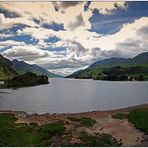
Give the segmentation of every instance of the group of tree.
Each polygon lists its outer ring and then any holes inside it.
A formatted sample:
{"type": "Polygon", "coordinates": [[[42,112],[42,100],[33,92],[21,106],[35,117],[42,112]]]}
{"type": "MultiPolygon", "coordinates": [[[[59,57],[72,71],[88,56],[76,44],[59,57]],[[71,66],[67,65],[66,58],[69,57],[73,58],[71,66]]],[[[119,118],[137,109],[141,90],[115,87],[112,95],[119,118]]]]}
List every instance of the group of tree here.
{"type": "Polygon", "coordinates": [[[142,81],[146,80],[143,74],[140,74],[136,76],[131,76],[125,75],[121,74],[123,75],[110,75],[102,76],[102,78],[101,79],[99,78],[95,78],[94,80],[102,80],[117,81],[142,81]]]}
{"type": "Polygon", "coordinates": [[[126,67],[118,66],[113,66],[115,67],[108,68],[104,70],[103,71],[104,76],[101,78],[104,80],[122,81],[131,81],[135,80],[138,81],[142,81],[146,80],[146,77],[148,73],[148,69],[147,67],[139,66],[126,67]]]}
{"type": "Polygon", "coordinates": [[[13,77],[12,79],[5,80],[4,83],[5,87],[21,87],[30,86],[34,86],[43,84],[47,84],[49,83],[48,81],[48,77],[44,75],[39,75],[39,76],[33,73],[29,72],[27,73],[13,77]]]}
{"type": "Polygon", "coordinates": [[[100,69],[86,69],[81,72],[81,71],[76,73],[72,75],[73,78],[78,79],[86,79],[101,80],[118,81],[141,81],[148,80],[148,67],[146,66],[115,66],[106,68],[101,67],[100,69]]]}

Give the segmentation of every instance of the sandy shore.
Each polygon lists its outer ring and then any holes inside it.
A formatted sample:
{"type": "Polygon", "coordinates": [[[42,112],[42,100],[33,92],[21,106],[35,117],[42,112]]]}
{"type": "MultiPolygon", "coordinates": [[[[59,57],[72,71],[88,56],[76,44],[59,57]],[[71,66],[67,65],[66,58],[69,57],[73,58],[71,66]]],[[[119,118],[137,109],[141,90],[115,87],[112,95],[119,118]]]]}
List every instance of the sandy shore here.
{"type": "Polygon", "coordinates": [[[81,113],[65,114],[41,114],[43,115],[34,114],[28,115],[28,114],[24,112],[14,111],[0,111],[0,115],[2,113],[7,113],[14,114],[17,119],[17,123],[28,123],[35,122],[39,124],[37,125],[40,125],[57,121],[61,120],[64,121],[65,125],[67,129],[71,129],[75,138],[76,137],[78,132],[85,131],[91,134],[96,133],[108,133],[110,134],[118,140],[123,142],[123,146],[136,146],[144,144],[144,146],[148,146],[148,144],[147,142],[141,143],[146,138],[146,134],[145,136],[144,133],[134,128],[132,124],[127,121],[127,119],[121,120],[117,119],[113,119],[111,116],[119,112],[128,112],[135,109],[140,108],[148,108],[148,104],[143,104],[145,105],[139,105],[122,109],[113,110],[107,111],[97,111],[81,113]],[[86,127],[80,126],[75,122],[72,121],[67,118],[69,117],[89,117],[96,120],[98,122],[92,127],[86,127]]]}

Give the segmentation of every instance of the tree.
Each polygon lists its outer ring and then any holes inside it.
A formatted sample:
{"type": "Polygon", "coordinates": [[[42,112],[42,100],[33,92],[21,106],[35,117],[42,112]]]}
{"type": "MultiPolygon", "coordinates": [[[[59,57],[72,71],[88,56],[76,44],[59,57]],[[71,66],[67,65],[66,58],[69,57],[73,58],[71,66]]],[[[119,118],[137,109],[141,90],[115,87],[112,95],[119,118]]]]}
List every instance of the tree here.
{"type": "Polygon", "coordinates": [[[143,76],[142,74],[138,76],[137,80],[140,81],[144,81],[145,80],[144,75],[143,76]]]}

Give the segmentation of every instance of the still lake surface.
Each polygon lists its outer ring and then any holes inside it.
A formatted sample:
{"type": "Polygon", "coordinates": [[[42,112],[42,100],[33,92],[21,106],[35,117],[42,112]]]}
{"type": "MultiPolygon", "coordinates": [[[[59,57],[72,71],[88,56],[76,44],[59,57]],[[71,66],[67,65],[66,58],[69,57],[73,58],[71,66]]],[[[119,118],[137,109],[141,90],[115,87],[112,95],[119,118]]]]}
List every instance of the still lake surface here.
{"type": "Polygon", "coordinates": [[[21,88],[17,89],[0,89],[0,110],[10,110],[25,111],[29,113],[40,113],[38,114],[47,113],[69,113],[84,112],[98,110],[109,110],[121,108],[148,103],[148,81],[142,82],[124,82],[102,81],[87,80],[69,79],[60,79],[50,79],[50,84],[32,87],[21,88]]]}

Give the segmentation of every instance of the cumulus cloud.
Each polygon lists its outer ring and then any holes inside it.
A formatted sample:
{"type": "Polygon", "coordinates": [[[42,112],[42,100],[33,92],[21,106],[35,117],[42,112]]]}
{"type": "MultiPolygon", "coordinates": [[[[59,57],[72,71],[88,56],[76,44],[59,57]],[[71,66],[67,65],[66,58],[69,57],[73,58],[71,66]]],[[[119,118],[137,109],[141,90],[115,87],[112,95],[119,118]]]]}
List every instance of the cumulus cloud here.
{"type": "Polygon", "coordinates": [[[13,47],[2,52],[2,55],[11,59],[16,59],[16,58],[21,60],[30,61],[34,61],[34,59],[39,58],[44,58],[49,57],[49,59],[51,55],[48,51],[44,51],[36,48],[31,45],[32,46],[25,46],[27,47],[21,46],[13,46],[13,47]]]}
{"type": "Polygon", "coordinates": [[[5,8],[5,10],[19,14],[18,17],[8,17],[2,13],[0,13],[0,30],[6,29],[10,28],[16,24],[25,24],[25,27],[17,29],[15,34],[9,33],[8,34],[0,33],[0,39],[2,39],[0,48],[4,48],[7,50],[1,51],[3,55],[10,59],[17,59],[26,61],[26,62],[38,64],[46,68],[55,72],[65,74],[69,74],[75,70],[86,67],[96,61],[102,59],[110,57],[129,57],[137,55],[141,52],[148,51],[147,47],[148,47],[147,39],[148,37],[148,17],[143,17],[138,19],[131,23],[124,24],[122,28],[117,32],[113,34],[109,35],[102,35],[95,32],[90,32],[89,30],[91,26],[89,19],[93,14],[93,9],[98,9],[101,14],[108,15],[118,8],[127,9],[123,2],[116,2],[118,3],[110,2],[93,2],[89,3],[83,2],[57,2],[53,4],[52,2],[42,3],[43,2],[33,3],[15,3],[0,3],[0,7],[5,8]],[[15,36],[16,35],[20,36],[23,35],[27,35],[31,36],[31,38],[36,40],[36,44],[27,44],[24,42],[11,39],[7,40],[3,40],[6,38],[15,36]],[[43,27],[44,23],[50,25],[54,22],[58,24],[63,24],[64,28],[58,31],[51,29],[43,27]],[[58,41],[52,43],[47,40],[52,37],[58,38],[58,41]],[[58,48],[62,48],[66,49],[57,51],[51,49],[56,49],[58,48]],[[84,11],[84,6],[87,7],[87,11],[84,11]],[[55,7],[57,10],[56,12],[55,7]]]}
{"type": "Polygon", "coordinates": [[[77,18],[84,21],[85,23],[79,24],[85,29],[90,29],[91,25],[90,26],[89,18],[93,15],[92,11],[95,9],[98,9],[100,13],[104,13],[107,14],[107,11],[115,9],[117,9],[117,6],[116,8],[117,3],[121,8],[124,7],[124,2],[116,2],[116,4],[115,6],[115,2],[104,2],[106,3],[101,2],[99,3],[95,2],[91,2],[90,6],[88,7],[91,9],[87,9],[90,11],[84,11],[84,7],[85,7],[87,3],[85,2],[70,2],[66,1],[68,2],[45,2],[47,3],[39,2],[31,2],[33,3],[19,2],[12,3],[10,2],[0,3],[0,7],[10,12],[12,12],[18,14],[19,17],[13,19],[7,18],[6,20],[5,16],[1,16],[3,20],[3,23],[6,22],[3,26],[12,25],[15,23],[20,22],[30,26],[37,27],[37,24],[35,23],[34,22],[35,19],[40,21],[40,23],[47,22],[50,24],[54,22],[58,23],[59,24],[64,24],[64,28],[69,30],[69,26],[70,22],[78,21],[76,18],[76,20],[74,19],[78,16],[80,17],[77,18]],[[60,11],[55,11],[55,7],[56,9],[57,10],[60,8],[62,8],[64,12],[65,13],[61,13],[60,11]],[[80,15],[81,12],[81,16],[79,16],[80,15]],[[65,18],[67,19],[62,19],[65,18]]]}
{"type": "Polygon", "coordinates": [[[65,9],[69,7],[73,7],[83,2],[75,1],[69,1],[61,2],[63,1],[59,2],[53,2],[53,4],[56,10],[58,11],[62,9],[63,12],[64,10],[65,9]]]}
{"type": "Polygon", "coordinates": [[[105,15],[110,14],[114,13],[113,12],[113,10],[118,9],[116,8],[126,9],[126,5],[125,2],[99,2],[101,3],[96,2],[92,2],[89,7],[90,10],[98,9],[100,11],[98,12],[105,15]]]}
{"type": "Polygon", "coordinates": [[[75,1],[68,1],[66,2],[59,2],[61,7],[66,8],[75,6],[83,2],[75,1]]]}
{"type": "MultiPolygon", "coordinates": [[[[76,32],[72,33],[63,31],[58,32],[52,31],[52,36],[53,34],[61,39],[60,41],[51,44],[47,43],[43,40],[40,40],[36,46],[28,45],[22,42],[18,44],[18,42],[6,41],[2,44],[10,44],[15,45],[9,49],[2,52],[3,55],[11,59],[17,58],[29,62],[38,64],[48,69],[58,69],[59,71],[63,68],[78,68],[87,66],[98,60],[111,57],[129,57],[134,56],[142,52],[147,51],[147,45],[148,47],[147,38],[147,32],[146,32],[148,24],[148,18],[144,17],[137,20],[133,23],[125,24],[122,29],[117,33],[112,35],[100,36],[95,33],[85,30],[76,32]],[[47,47],[51,48],[65,47],[65,50],[60,52],[56,52],[44,50],[44,48],[41,48],[42,46],[47,48],[47,47]]],[[[51,30],[42,30],[34,28],[31,35],[39,39],[45,38],[46,36],[50,36],[51,30]],[[40,36],[40,38],[37,37],[40,36]]],[[[24,32],[26,31],[21,30],[24,32]]]]}
{"type": "Polygon", "coordinates": [[[1,7],[0,9],[0,13],[3,13],[5,17],[14,18],[20,17],[20,16],[17,12],[9,11],[4,8],[1,7]]]}
{"type": "Polygon", "coordinates": [[[148,37],[148,26],[147,25],[142,27],[137,31],[137,37],[139,35],[140,36],[144,39],[146,40],[148,37]]]}
{"type": "Polygon", "coordinates": [[[29,27],[38,27],[38,25],[33,21],[24,19],[23,17],[15,18],[8,18],[3,15],[5,14],[0,14],[0,26],[1,28],[0,29],[7,29],[17,24],[24,24],[28,26],[29,27]]]}
{"type": "Polygon", "coordinates": [[[71,74],[76,71],[78,71],[78,70],[87,68],[87,66],[83,66],[85,67],[76,67],[68,68],[54,69],[48,69],[49,71],[55,73],[59,75],[67,76],[71,74]]]}
{"type": "Polygon", "coordinates": [[[71,41],[71,45],[70,48],[71,46],[71,51],[76,52],[76,53],[78,56],[83,55],[84,52],[85,54],[86,50],[82,45],[81,43],[75,41],[71,41]]]}
{"type": "Polygon", "coordinates": [[[81,14],[77,16],[76,16],[73,22],[71,22],[68,24],[68,28],[73,31],[80,26],[84,26],[85,24],[85,23],[81,14]]]}

